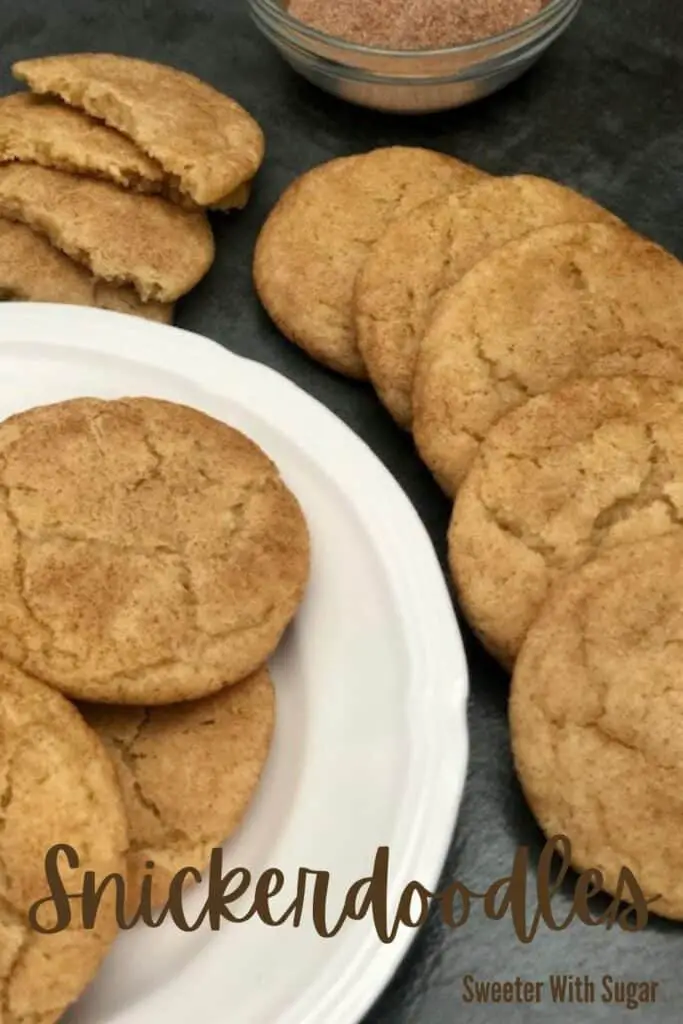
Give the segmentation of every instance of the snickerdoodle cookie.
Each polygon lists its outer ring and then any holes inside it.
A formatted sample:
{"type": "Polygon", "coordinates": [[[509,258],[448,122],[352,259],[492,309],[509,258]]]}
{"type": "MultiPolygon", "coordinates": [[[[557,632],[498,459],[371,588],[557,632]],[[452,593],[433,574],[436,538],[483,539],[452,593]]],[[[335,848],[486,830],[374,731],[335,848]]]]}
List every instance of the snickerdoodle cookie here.
{"type": "Polygon", "coordinates": [[[679,529],[683,523],[683,358],[677,383],[632,377],[576,381],[534,398],[503,417],[489,432],[458,494],[449,535],[449,561],[460,599],[471,623],[487,647],[508,667],[512,665],[528,630],[543,605],[552,584],[559,576],[595,558],[604,550],[679,529]]]}
{"type": "Polygon", "coordinates": [[[274,687],[264,667],[249,678],[202,700],[153,709],[81,705],[86,722],[100,735],[114,762],[125,801],[130,831],[130,852],[128,862],[129,909],[134,909],[140,899],[140,887],[149,861],[154,862],[152,895],[155,906],[166,901],[173,876],[187,866],[201,872],[207,866],[212,849],[221,845],[238,828],[257,788],[268,755],[274,727],[275,701],[274,687]]]}
{"type": "Polygon", "coordinates": [[[669,361],[661,349],[683,347],[683,264],[660,247],[619,225],[594,224],[549,226],[509,243],[475,265],[443,299],[420,347],[413,396],[413,432],[420,454],[446,492],[454,495],[488,430],[504,412],[576,375],[611,375],[633,372],[650,374],[649,366],[669,361]]]}
{"type": "Polygon", "coordinates": [[[412,394],[414,373],[420,344],[440,297],[480,260],[509,241],[541,227],[568,222],[616,221],[615,217],[594,202],[561,185],[539,177],[524,175],[485,179],[464,193],[455,193],[430,201],[392,223],[374,248],[359,275],[356,292],[356,327],[359,347],[371,379],[382,402],[400,425],[408,429],[412,421],[412,394]]]}
{"type": "Polygon", "coordinates": [[[90,175],[110,181],[122,187],[142,192],[159,193],[164,192],[165,174],[160,165],[145,154],[127,137],[61,102],[28,93],[17,93],[0,98],[0,163],[17,161],[38,164],[49,168],[90,175]]]}
{"type": "MultiPolygon", "coordinates": [[[[51,896],[44,863],[50,848],[67,843],[77,852],[81,865],[70,869],[63,854],[58,865],[65,891],[76,894],[82,890],[85,871],[93,871],[98,885],[112,872],[125,878],[128,839],[126,816],[114,769],[100,741],[69,702],[55,691],[6,664],[0,662],[0,769],[2,776],[2,828],[0,832],[0,983],[2,987],[1,1024],[54,1024],[92,981],[118,930],[112,897],[104,898],[92,930],[83,926],[81,900],[71,899],[71,921],[53,935],[31,928],[29,913],[34,904],[51,896]]],[[[37,923],[41,930],[59,925],[54,906],[47,903],[37,910],[37,923]]]]}
{"type": "Polygon", "coordinates": [[[196,410],[155,399],[133,398],[110,401],[79,399],[33,409],[10,418],[0,425],[0,654],[73,697],[93,702],[156,705],[205,696],[247,676],[267,660],[298,608],[309,573],[309,543],[306,522],[297,501],[266,454],[243,434],[196,410]]]}
{"type": "Polygon", "coordinates": [[[661,897],[651,905],[654,913],[683,920],[683,855],[680,838],[683,821],[683,693],[680,652],[683,629],[683,536],[679,533],[614,550],[572,574],[555,588],[528,636],[518,658],[513,680],[510,707],[512,743],[517,771],[533,813],[548,837],[564,833],[572,843],[574,866],[581,871],[597,867],[605,874],[605,888],[614,894],[621,867],[631,868],[646,898],[661,897]]]}
{"type": "Polygon", "coordinates": [[[177,190],[200,206],[226,208],[245,205],[249,187],[263,160],[265,144],[262,130],[257,123],[238,103],[192,75],[171,67],[128,57],[104,53],[78,53],[25,60],[15,63],[12,69],[15,78],[27,83],[33,92],[56,96],[129,137],[150,157],[157,161],[177,186],[177,190]]]}
{"type": "Polygon", "coordinates": [[[104,308],[164,323],[171,323],[174,306],[155,302],[143,302],[132,287],[114,285],[98,280],[86,269],[52,246],[48,240],[25,225],[0,218],[0,298],[7,300],[61,303],[104,308]]]}
{"type": "Polygon", "coordinates": [[[160,197],[134,194],[112,184],[34,165],[16,163],[0,167],[0,215],[22,222],[47,236],[53,245],[84,265],[98,278],[117,284],[131,284],[144,301],[173,302],[191,290],[211,267],[215,252],[213,235],[206,215],[200,211],[188,211],[160,197]]]}
{"type": "Polygon", "coordinates": [[[392,219],[405,213],[429,199],[452,192],[459,193],[484,177],[483,172],[442,154],[418,148],[392,147],[354,156],[337,159],[317,167],[302,176],[285,191],[263,227],[256,248],[254,264],[255,285],[264,307],[283,334],[320,362],[350,377],[365,379],[368,375],[357,343],[354,316],[354,290],[357,276],[372,248],[392,219]]]}

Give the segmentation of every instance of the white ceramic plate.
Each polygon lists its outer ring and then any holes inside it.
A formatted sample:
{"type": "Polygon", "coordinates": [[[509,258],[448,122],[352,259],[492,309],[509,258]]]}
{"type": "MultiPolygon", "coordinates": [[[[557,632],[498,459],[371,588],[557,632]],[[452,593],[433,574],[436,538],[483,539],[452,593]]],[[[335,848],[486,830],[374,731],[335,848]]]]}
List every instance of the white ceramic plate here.
{"type": "MultiPolygon", "coordinates": [[[[393,909],[404,886],[414,879],[434,890],[452,836],[464,784],[468,752],[466,715],[467,671],[462,645],[445,583],[428,536],[403,492],[366,445],[320,404],[269,368],[234,356],[213,342],[193,334],[122,315],[81,308],[13,303],[0,305],[0,417],[32,406],[79,396],[151,395],[192,405],[243,430],[269,453],[302,503],[312,533],[313,576],[303,608],[273,662],[278,708],[276,738],[260,791],[240,832],[225,846],[225,866],[248,868],[255,879],[268,866],[282,869],[287,883],[272,909],[281,913],[295,896],[299,867],[330,872],[330,915],[338,914],[348,885],[370,873],[378,846],[391,847],[389,905],[393,909]]],[[[415,934],[404,927],[390,946],[379,942],[371,919],[347,923],[335,939],[321,939],[312,925],[309,894],[301,927],[269,927],[257,920],[186,934],[170,923],[155,931],[142,927],[121,935],[95,983],[68,1016],[69,1024],[227,1024],[357,1024],[387,984],[415,934]]],[[[206,894],[195,890],[186,904],[190,920],[206,894]]]]}

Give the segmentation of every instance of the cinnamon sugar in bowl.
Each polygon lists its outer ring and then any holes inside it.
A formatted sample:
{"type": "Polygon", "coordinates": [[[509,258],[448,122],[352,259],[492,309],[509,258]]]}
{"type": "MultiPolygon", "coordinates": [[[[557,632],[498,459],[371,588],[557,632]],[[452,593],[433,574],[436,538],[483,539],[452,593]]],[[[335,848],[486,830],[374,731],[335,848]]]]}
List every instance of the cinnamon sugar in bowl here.
{"type": "MultiPolygon", "coordinates": [[[[498,91],[525,72],[569,26],[580,8],[581,0],[550,0],[538,11],[539,3],[531,4],[528,9],[537,9],[537,13],[497,34],[449,46],[429,49],[407,49],[408,36],[403,40],[397,35],[390,37],[392,42],[403,47],[392,49],[352,41],[365,36],[346,31],[347,38],[331,35],[294,16],[288,10],[291,0],[249,0],[253,19],[258,27],[295,71],[323,90],[358,105],[389,112],[418,114],[459,107],[498,91]]],[[[305,11],[308,7],[298,2],[295,7],[305,11]]]]}

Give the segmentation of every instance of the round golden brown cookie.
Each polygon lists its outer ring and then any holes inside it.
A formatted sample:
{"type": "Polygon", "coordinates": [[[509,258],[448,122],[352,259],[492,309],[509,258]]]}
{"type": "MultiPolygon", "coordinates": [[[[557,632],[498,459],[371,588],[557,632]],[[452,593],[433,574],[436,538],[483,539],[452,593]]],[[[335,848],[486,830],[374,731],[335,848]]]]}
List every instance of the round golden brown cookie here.
{"type": "Polygon", "coordinates": [[[128,837],[125,810],[113,767],[100,741],[63,696],[10,666],[0,663],[0,707],[2,814],[0,841],[0,983],[2,987],[2,1024],[53,1024],[76,1001],[95,975],[117,932],[113,889],[103,900],[92,930],[83,926],[81,899],[71,900],[71,920],[58,920],[54,904],[47,903],[36,909],[39,929],[62,928],[50,935],[31,927],[29,913],[33,905],[54,895],[46,875],[46,856],[52,847],[67,844],[77,852],[81,864],[70,869],[63,854],[57,864],[64,889],[70,893],[82,892],[85,871],[93,871],[98,885],[112,872],[125,878],[128,837]]]}
{"type": "Polygon", "coordinates": [[[114,285],[97,280],[91,273],[51,245],[48,240],[25,225],[0,218],[0,300],[7,300],[60,303],[109,309],[164,323],[171,323],[174,306],[155,302],[144,303],[131,287],[114,285]]]}
{"type": "Polygon", "coordinates": [[[22,412],[0,424],[0,654],[72,697],[88,701],[141,705],[159,705],[205,696],[245,677],[268,659],[299,606],[309,573],[308,527],[298,503],[265,453],[244,435],[194,409],[152,399],[112,400],[80,399],[22,412]]]}
{"type": "Polygon", "coordinates": [[[552,392],[535,397],[502,418],[489,432],[458,494],[449,534],[449,559],[452,574],[464,611],[487,648],[507,667],[512,666],[526,634],[543,605],[554,581],[610,548],[678,530],[683,523],[683,354],[676,383],[633,377],[575,381],[552,392]]]}
{"type": "Polygon", "coordinates": [[[152,861],[152,899],[155,906],[166,902],[172,877],[186,866],[200,872],[208,865],[212,850],[222,845],[240,825],[257,788],[269,752],[275,720],[275,692],[267,670],[263,668],[247,679],[210,697],[188,703],[152,709],[84,705],[80,708],[86,720],[102,739],[115,764],[128,816],[130,835],[128,870],[129,911],[139,904],[142,881],[148,872],[147,863],[152,861]]]}
{"type": "Polygon", "coordinates": [[[630,867],[647,898],[661,896],[650,908],[659,915],[683,919],[683,861],[678,826],[683,818],[683,691],[681,687],[680,639],[683,632],[683,537],[678,533],[649,542],[620,548],[582,568],[555,589],[522,648],[514,674],[510,705],[512,743],[517,772],[533,813],[548,837],[564,833],[572,843],[574,865],[579,871],[597,867],[605,874],[605,890],[615,894],[621,867],[630,867]]]}
{"type": "Polygon", "coordinates": [[[575,375],[613,375],[634,372],[650,375],[666,358],[661,349],[683,347],[683,264],[658,246],[621,226],[607,224],[571,224],[542,228],[502,247],[471,269],[442,301],[420,347],[413,396],[413,433],[421,456],[445,491],[453,496],[487,432],[502,414],[530,397],[549,390],[575,375]]]}
{"type": "Polygon", "coordinates": [[[356,325],[359,348],[378,396],[397,422],[405,428],[411,427],[413,381],[420,343],[440,298],[476,263],[511,240],[542,227],[569,222],[616,222],[616,218],[592,201],[566,187],[543,178],[525,175],[486,179],[464,193],[453,193],[429,202],[391,224],[370,255],[359,276],[356,294],[356,325]]]}
{"type": "Polygon", "coordinates": [[[85,266],[98,278],[116,284],[131,284],[144,301],[173,302],[191,290],[208,271],[214,259],[214,238],[205,213],[185,210],[160,197],[134,194],[109,183],[28,164],[16,163],[0,167],[0,215],[24,223],[45,235],[54,246],[85,266]]]}
{"type": "Polygon", "coordinates": [[[54,95],[125,134],[177,181],[179,191],[201,206],[227,207],[246,203],[244,186],[252,180],[263,161],[265,144],[262,130],[253,118],[236,102],[194,76],[175,68],[119,55],[79,53],[26,60],[13,64],[14,77],[24,82],[36,93],[54,95]]]}
{"type": "Polygon", "coordinates": [[[323,364],[350,377],[364,379],[368,376],[358,347],[354,319],[354,291],[357,275],[373,246],[392,219],[439,195],[462,191],[484,177],[482,172],[445,155],[418,148],[391,147],[360,155],[336,159],[313,169],[294,182],[283,194],[264,225],[257,243],[254,262],[254,283],[264,307],[283,334],[323,364]]]}

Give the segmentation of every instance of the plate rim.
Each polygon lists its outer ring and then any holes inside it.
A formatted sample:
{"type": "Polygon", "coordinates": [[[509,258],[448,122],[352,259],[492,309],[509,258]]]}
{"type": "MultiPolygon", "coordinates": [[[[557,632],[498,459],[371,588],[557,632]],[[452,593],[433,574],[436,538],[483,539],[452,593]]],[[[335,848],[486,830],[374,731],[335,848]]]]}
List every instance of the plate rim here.
{"type": "MultiPolygon", "coordinates": [[[[437,755],[431,739],[423,738],[431,764],[431,789],[422,792],[422,805],[411,837],[405,835],[405,855],[413,864],[408,874],[435,892],[444,868],[462,806],[470,753],[468,714],[470,679],[464,643],[444,574],[426,528],[406,493],[369,445],[334,412],[284,374],[263,363],[235,353],[207,335],[174,325],[165,325],[126,314],[87,307],[9,301],[0,307],[0,346],[30,343],[65,348],[60,332],[70,332],[69,348],[104,353],[180,376],[210,397],[236,401],[230,389],[221,389],[219,373],[229,366],[247,388],[238,398],[248,408],[248,394],[259,394],[262,401],[255,413],[292,442],[328,476],[345,489],[359,514],[365,485],[385,493],[396,513],[382,522],[382,544],[392,542],[399,569],[413,585],[394,595],[405,617],[412,591],[417,616],[414,633],[409,638],[428,668],[425,690],[438,711],[443,740],[437,755]],[[299,419],[313,420],[313,428],[293,430],[269,419],[265,409],[277,398],[281,406],[296,403],[299,419]],[[326,447],[336,440],[347,451],[344,461],[335,460],[334,468],[320,460],[322,439],[326,447]],[[404,538],[391,535],[399,519],[404,538]]],[[[364,939],[320,1004],[314,993],[320,988],[315,977],[279,1019],[278,1024],[360,1024],[391,982],[420,930],[403,928],[390,946],[364,939]]],[[[143,1010],[157,993],[152,993],[138,1004],[143,1010]]],[[[183,977],[183,971],[168,983],[170,988],[183,977]]],[[[364,527],[369,528],[367,514],[362,516],[364,527]]]]}

